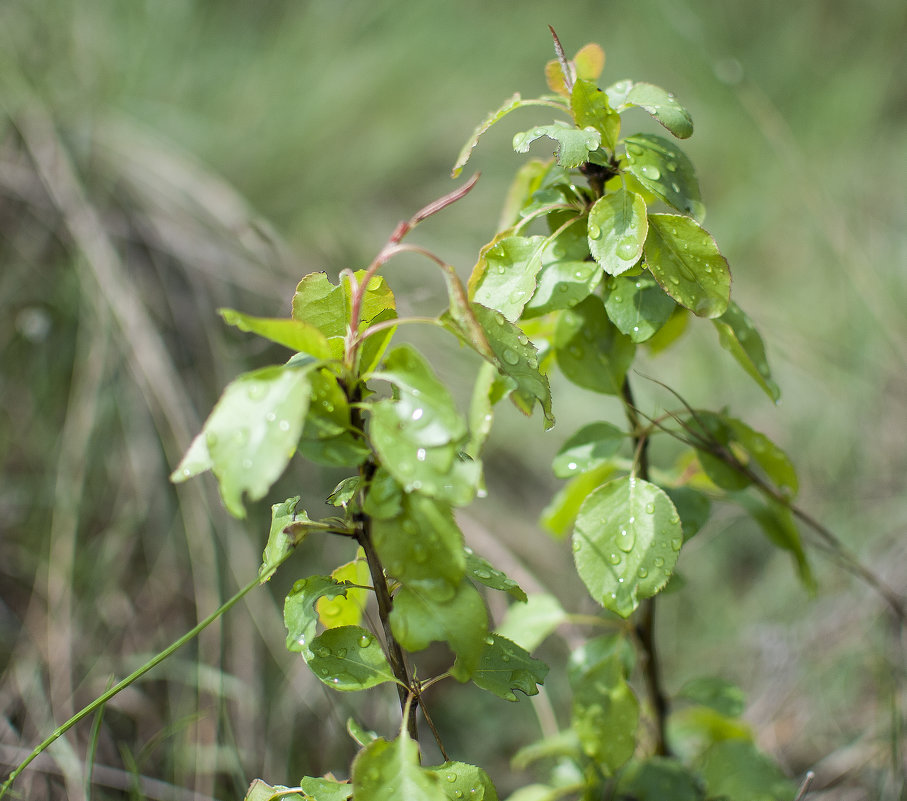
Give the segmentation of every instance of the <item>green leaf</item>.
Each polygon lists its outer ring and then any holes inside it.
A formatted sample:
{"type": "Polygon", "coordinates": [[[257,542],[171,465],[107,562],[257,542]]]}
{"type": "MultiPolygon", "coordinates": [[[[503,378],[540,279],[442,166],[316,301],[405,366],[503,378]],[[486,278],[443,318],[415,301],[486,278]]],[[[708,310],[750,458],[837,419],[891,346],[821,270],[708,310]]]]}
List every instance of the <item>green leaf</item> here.
{"type": "Polygon", "coordinates": [[[549,171],[550,163],[539,159],[533,159],[523,164],[517,171],[511,184],[504,202],[498,228],[502,230],[509,228],[519,221],[521,211],[530,201],[531,196],[539,187],[542,180],[549,171]]]}
{"type": "Polygon", "coordinates": [[[732,441],[738,444],[762,470],[784,495],[793,497],[798,493],[799,485],[795,467],[785,452],[762,433],[756,431],[740,420],[729,417],[722,417],[730,430],[732,441]]]}
{"type": "Polygon", "coordinates": [[[743,713],[745,705],[745,698],[741,689],[736,685],[724,679],[716,677],[700,677],[686,682],[676,696],[710,708],[727,717],[738,717],[743,713]]]}
{"type": "Polygon", "coordinates": [[[711,235],[689,217],[666,214],[650,214],[648,235],[645,246],[646,265],[668,295],[700,317],[719,317],[727,310],[730,293],[730,272],[728,264],[711,235]]]}
{"type": "Polygon", "coordinates": [[[445,600],[454,597],[464,575],[466,560],[463,551],[463,539],[449,506],[418,493],[413,493],[402,497],[400,513],[391,519],[374,519],[372,526],[374,544],[380,558],[389,574],[404,584],[438,600],[445,600]]]}
{"type": "Polygon", "coordinates": [[[304,799],[303,795],[296,793],[287,793],[288,790],[293,789],[280,785],[270,785],[260,779],[254,779],[244,797],[243,801],[271,801],[276,798],[282,801],[308,801],[308,799],[304,799]]]}
{"type": "Polygon", "coordinates": [[[481,597],[471,583],[464,580],[454,597],[445,601],[438,601],[416,588],[403,586],[395,597],[390,619],[393,633],[403,647],[409,651],[421,651],[434,641],[446,642],[457,658],[451,673],[457,680],[463,682],[469,679],[479,662],[487,634],[487,614],[481,597]]]}
{"type": "Polygon", "coordinates": [[[469,283],[470,298],[487,307],[499,310],[509,321],[514,322],[521,316],[524,307],[536,288],[536,276],[541,267],[541,250],[545,239],[540,236],[525,237],[500,234],[481,249],[478,261],[473,270],[469,283]]]}
{"type": "Polygon", "coordinates": [[[625,642],[620,637],[606,637],[588,642],[572,653],[568,675],[573,693],[571,715],[573,729],[577,734],[584,752],[598,763],[607,775],[612,775],[633,756],[636,746],[635,735],[639,720],[639,702],[625,679],[626,669],[625,642]]]}
{"type": "Polygon", "coordinates": [[[343,801],[351,796],[353,791],[353,785],[347,782],[340,782],[324,778],[304,777],[298,783],[303,791],[315,801],[343,801]]]}
{"type": "Polygon", "coordinates": [[[621,188],[616,191],[599,198],[591,208],[588,220],[588,240],[590,251],[596,262],[610,275],[619,275],[634,266],[640,259],[647,233],[646,203],[639,194],[621,188]]]}
{"type": "Polygon", "coordinates": [[[355,467],[362,463],[372,452],[354,429],[351,420],[349,403],[335,376],[331,371],[322,369],[311,372],[312,395],[298,451],[308,460],[334,467],[355,467]]]}
{"type": "Polygon", "coordinates": [[[553,595],[542,593],[529,595],[524,604],[515,604],[510,607],[502,623],[497,629],[497,634],[514,642],[530,653],[560,625],[568,619],[567,614],[553,595]]]}
{"type": "MultiPolygon", "coordinates": [[[[259,580],[263,584],[273,576],[279,566],[300,541],[297,537],[289,536],[283,531],[286,527],[297,519],[296,506],[300,500],[300,496],[296,496],[281,503],[272,505],[272,518],[268,540],[262,556],[262,563],[259,569],[259,580]]],[[[301,510],[301,515],[308,521],[308,515],[301,510]]]]}
{"type": "Polygon", "coordinates": [[[743,465],[752,469],[754,462],[784,495],[793,497],[798,492],[798,479],[795,469],[787,454],[764,435],[754,430],[740,420],[726,416],[700,410],[686,422],[693,432],[706,438],[712,447],[699,449],[699,459],[707,475],[717,486],[732,491],[742,489],[751,484],[751,479],[744,473],[735,469],[709,451],[720,446],[743,465]]]}
{"type": "Polygon", "coordinates": [[[673,300],[666,294],[651,276],[644,274],[632,277],[621,277],[612,279],[605,300],[605,307],[609,317],[621,332],[627,335],[635,343],[640,343],[650,339],[669,319],[677,306],[673,300]]]}
{"type": "Polygon", "coordinates": [[[687,486],[680,487],[667,487],[663,488],[673,503],[680,517],[685,542],[693,537],[710,518],[711,503],[708,497],[699,491],[687,486]]]}
{"type": "Polygon", "coordinates": [[[579,574],[593,598],[605,607],[625,618],[635,610],[640,600],[654,595],[665,586],[672,572],[683,541],[679,515],[665,492],[653,484],[637,478],[627,477],[609,482],[591,493],[583,503],[576,522],[573,538],[574,559],[579,574]]]}
{"type": "Polygon", "coordinates": [[[562,121],[557,121],[549,125],[539,126],[515,135],[513,139],[513,149],[519,153],[527,153],[532,142],[544,136],[557,142],[556,158],[559,165],[566,168],[574,168],[588,160],[589,153],[598,149],[601,144],[601,134],[595,128],[587,127],[580,129],[562,121]]]}
{"type": "Polygon", "coordinates": [[[498,796],[496,790],[487,773],[481,768],[461,762],[449,761],[439,766],[429,767],[425,769],[438,776],[441,789],[449,801],[498,801],[498,796]]]}
{"type": "Polygon", "coordinates": [[[636,83],[625,80],[617,83],[607,89],[606,93],[612,106],[620,111],[630,107],[639,107],[644,109],[665,128],[678,138],[682,139],[689,138],[693,132],[693,124],[690,114],[676,99],[673,94],[657,86],[643,82],[636,83]]]}
{"type": "Polygon", "coordinates": [[[307,662],[315,674],[324,684],[341,691],[354,691],[366,689],[395,679],[379,642],[370,632],[358,626],[344,626],[328,629],[310,642],[311,654],[307,662]]]}
{"type": "Polygon", "coordinates": [[[518,92],[511,96],[501,107],[489,114],[483,122],[478,125],[473,134],[463,147],[451,172],[451,177],[456,178],[461,174],[463,168],[468,161],[481,136],[502,118],[514,110],[523,106],[524,102],[518,92]]]}
{"type": "Polygon", "coordinates": [[[728,740],[712,745],[701,759],[700,772],[705,782],[709,797],[726,799],[732,801],[790,801],[796,794],[796,786],[784,776],[779,767],[749,742],[744,740],[728,740]]]}
{"type": "Polygon", "coordinates": [[[537,400],[542,409],[546,420],[546,429],[554,425],[554,419],[551,409],[551,395],[547,379],[539,370],[538,351],[523,331],[504,317],[501,313],[476,303],[472,305],[475,316],[483,330],[487,341],[494,355],[494,363],[505,377],[509,379],[512,386],[511,399],[520,411],[527,415],[531,414],[537,400]]]}
{"type": "Polygon", "coordinates": [[[465,451],[472,459],[478,459],[491,430],[493,419],[493,407],[506,396],[509,390],[508,381],[502,376],[491,362],[485,361],[480,365],[473,389],[469,412],[470,439],[465,451]]]}
{"type": "Polygon", "coordinates": [[[606,422],[598,422],[584,426],[569,438],[559,450],[553,461],[553,472],[559,478],[569,478],[579,473],[591,470],[609,461],[617,452],[626,438],[625,433],[615,426],[606,422]]]}
{"type": "Polygon", "coordinates": [[[310,645],[315,638],[318,616],[315,606],[316,601],[322,597],[333,598],[347,593],[348,585],[339,583],[327,576],[316,575],[298,580],[286,597],[284,607],[284,622],[288,632],[286,642],[286,646],[289,651],[302,653],[307,661],[311,656],[310,645]]]}
{"type": "Polygon", "coordinates": [[[346,507],[353,499],[356,495],[361,485],[361,479],[358,475],[343,479],[326,499],[327,502],[336,507],[346,507]]]}
{"type": "Polygon", "coordinates": [[[800,534],[790,509],[769,498],[761,501],[744,494],[738,494],[735,499],[750,515],[759,526],[767,538],[776,546],[791,553],[800,579],[806,589],[812,593],[816,591],[816,582],[801,541],[800,534]]]}
{"type": "Polygon", "coordinates": [[[608,462],[576,476],[563,488],[555,496],[543,511],[540,520],[541,525],[559,539],[566,536],[573,525],[583,501],[593,490],[612,476],[617,468],[612,463],[608,462]]]}
{"type": "Polygon", "coordinates": [[[702,801],[705,797],[696,776],[675,759],[654,756],[640,762],[631,763],[621,774],[617,787],[617,795],[621,798],[632,798],[638,801],[702,801]]]}
{"type": "Polygon", "coordinates": [[[402,509],[403,490],[386,469],[379,466],[375,472],[369,485],[369,490],[366,496],[363,509],[364,513],[375,519],[388,519],[397,516],[402,509]]]}
{"type": "Polygon", "coordinates": [[[384,401],[374,406],[385,404],[394,408],[394,413],[407,428],[409,437],[425,446],[439,445],[462,441],[468,433],[465,422],[459,413],[449,392],[442,382],[438,380],[426,359],[411,345],[400,345],[393,350],[384,361],[383,369],[372,374],[372,378],[387,381],[394,385],[398,396],[394,401],[384,401]]]}
{"type": "Polygon", "coordinates": [[[773,381],[767,360],[763,341],[751,320],[732,299],[723,315],[712,320],[718,332],[720,345],[731,354],[743,368],[759,385],[773,401],[777,402],[780,398],[780,390],[777,384],[773,381]]]}
{"type": "Polygon", "coordinates": [[[327,338],[345,336],[349,313],[344,292],[341,287],[332,283],[324,272],[316,272],[305,275],[297,286],[292,302],[292,318],[306,323],[318,329],[327,338]]]}
{"type": "Polygon", "coordinates": [[[250,316],[228,308],[223,308],[218,311],[225,321],[243,331],[253,333],[298,352],[306,353],[318,359],[327,359],[331,356],[329,344],[324,334],[315,327],[299,320],[284,318],[262,318],[250,316]]]}
{"type": "Polygon", "coordinates": [[[352,768],[355,801],[446,801],[439,776],[419,766],[419,746],[402,732],[397,739],[391,742],[379,739],[366,746],[355,758],[352,768]]]}
{"type": "Polygon", "coordinates": [[[373,374],[374,378],[387,380],[395,386],[397,398],[372,404],[369,437],[382,463],[407,492],[418,491],[454,505],[466,505],[475,495],[480,473],[480,464],[460,454],[461,446],[465,445],[468,433],[465,422],[458,412],[448,391],[435,376],[425,359],[412,347],[405,345],[394,349],[385,361],[385,370],[373,374]]]}
{"type": "Polygon", "coordinates": [[[576,385],[604,394],[620,394],[626,373],[634,357],[635,347],[629,338],[619,332],[609,320],[601,300],[595,296],[590,296],[574,307],[563,312],[558,320],[554,342],[558,364],[566,377],[576,385]]]}
{"type": "Polygon", "coordinates": [[[360,547],[355,559],[334,569],[330,575],[333,580],[340,583],[347,582],[360,586],[349,588],[346,593],[332,598],[322,597],[317,600],[315,606],[320,622],[327,628],[335,628],[351,625],[359,625],[369,598],[369,591],[361,587],[367,587],[370,581],[370,574],[364,553],[360,547]]]}
{"type": "Polygon", "coordinates": [[[545,663],[530,656],[525,650],[515,643],[497,634],[492,634],[486,641],[479,663],[472,676],[473,683],[505,700],[516,702],[518,698],[513,691],[517,690],[529,696],[539,694],[537,685],[542,684],[550,668],[545,663]]]}
{"type": "Polygon", "coordinates": [[[699,186],[692,163],[674,143],[659,136],[644,134],[638,134],[624,139],[628,164],[627,169],[639,182],[646,189],[675,209],[691,216],[701,222],[705,214],[705,208],[702,203],[699,186]]]}
{"type": "Polygon", "coordinates": [[[545,262],[543,257],[543,264],[537,276],[537,284],[535,292],[523,311],[523,318],[537,317],[550,312],[570,308],[591,295],[602,280],[603,274],[594,262],[566,260],[545,262]]]}
{"type": "Polygon", "coordinates": [[[619,135],[621,122],[619,114],[612,110],[609,104],[607,96],[598,88],[592,80],[579,79],[575,81],[571,98],[571,107],[577,127],[592,127],[601,134],[601,143],[604,147],[613,152],[616,147],[619,135]]]}
{"type": "Polygon", "coordinates": [[[229,384],[171,478],[176,483],[210,469],[217,478],[222,499],[227,510],[236,517],[244,517],[243,492],[253,501],[262,498],[285,469],[296,449],[308,408],[311,388],[307,369],[267,367],[240,376],[229,384]]]}
{"type": "Polygon", "coordinates": [[[647,348],[652,355],[657,355],[666,350],[678,340],[687,329],[689,320],[689,311],[682,306],[675,305],[671,315],[665,324],[645,343],[647,348]]]}
{"type": "Polygon", "coordinates": [[[508,593],[512,597],[521,602],[525,603],[527,599],[526,594],[513,579],[509,578],[505,573],[495,568],[486,560],[478,555],[470,548],[464,548],[466,568],[466,573],[468,577],[492,589],[508,593]]]}
{"type": "Polygon", "coordinates": [[[346,724],[347,731],[355,742],[360,746],[364,747],[379,739],[377,733],[371,730],[366,729],[353,718],[349,717],[346,724]]]}
{"type": "MultiPolygon", "coordinates": [[[[332,357],[341,358],[344,350],[344,339],[350,322],[352,289],[349,279],[344,279],[341,285],[334,285],[323,272],[307,274],[298,284],[292,303],[292,318],[312,325],[328,338],[332,357]]],[[[362,295],[358,333],[364,331],[373,321],[393,318],[396,314],[394,297],[383,276],[375,275],[370,280],[362,295]]],[[[368,358],[363,355],[363,361],[372,362],[385,344],[389,333],[385,333],[372,342],[370,337],[362,351],[371,349],[368,358]]],[[[361,281],[365,275],[364,269],[355,272],[356,281],[361,281]]]]}

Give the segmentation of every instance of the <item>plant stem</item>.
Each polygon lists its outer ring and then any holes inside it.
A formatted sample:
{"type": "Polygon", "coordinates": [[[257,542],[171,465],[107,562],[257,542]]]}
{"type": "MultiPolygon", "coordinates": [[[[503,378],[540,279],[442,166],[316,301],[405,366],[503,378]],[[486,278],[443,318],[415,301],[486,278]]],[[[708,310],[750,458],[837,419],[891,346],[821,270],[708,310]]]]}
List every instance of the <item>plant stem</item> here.
{"type": "Polygon", "coordinates": [[[45,740],[40,743],[24,761],[17,766],[0,788],[0,799],[4,796],[15,780],[29,764],[51,745],[56,740],[83,719],[105,705],[109,700],[166,659],[182,646],[194,638],[205,628],[224,614],[247,594],[261,583],[260,577],[256,577],[220,607],[172,644],[118,683],[113,686],[56,729],[45,740]]]}
{"type": "MultiPolygon", "coordinates": [[[[666,735],[666,721],[669,709],[668,701],[661,682],[660,665],[655,637],[655,610],[656,598],[645,599],[641,604],[636,625],[636,634],[645,656],[643,667],[649,698],[652,705],[655,718],[656,741],[655,750],[656,755],[670,755],[666,735]]],[[[629,380],[625,378],[622,391],[626,415],[631,426],[638,461],[635,472],[642,480],[649,481],[648,434],[641,425],[629,380]]]]}
{"type": "Polygon", "coordinates": [[[393,604],[388,588],[382,565],[373,544],[371,534],[371,519],[360,512],[357,516],[357,538],[365,553],[377,601],[379,615],[383,628],[390,666],[395,677],[398,681],[397,687],[402,711],[407,715],[407,730],[411,739],[418,741],[418,735],[414,704],[407,709],[407,700],[410,695],[411,683],[401,646],[394,636],[391,627],[389,618],[393,604]]]}
{"type": "MultiPolygon", "coordinates": [[[[389,664],[397,681],[397,688],[402,712],[406,719],[406,728],[411,739],[418,742],[418,733],[414,704],[409,703],[413,685],[409,675],[401,645],[394,636],[390,622],[390,616],[393,606],[382,564],[372,539],[372,518],[359,510],[354,516],[355,536],[365,554],[376,599],[385,640],[389,664]]],[[[351,423],[356,431],[365,432],[361,411],[357,405],[361,398],[361,392],[358,383],[352,386],[348,384],[343,387],[351,405],[351,423]]],[[[364,507],[367,488],[374,476],[377,464],[370,458],[359,467],[360,485],[360,510],[364,507]]]]}

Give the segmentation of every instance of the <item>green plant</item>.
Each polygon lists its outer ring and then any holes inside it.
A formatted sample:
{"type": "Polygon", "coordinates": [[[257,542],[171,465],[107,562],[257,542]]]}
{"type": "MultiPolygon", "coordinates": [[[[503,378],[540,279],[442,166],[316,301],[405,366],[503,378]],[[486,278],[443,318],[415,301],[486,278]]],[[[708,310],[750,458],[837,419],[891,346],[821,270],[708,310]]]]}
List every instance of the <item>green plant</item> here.
{"type": "MultiPolygon", "coordinates": [[[[605,54],[590,44],[568,62],[555,37],[558,58],[545,70],[553,95],[527,101],[516,95],[480,125],[454,166],[458,175],[481,135],[511,111],[528,106],[549,108],[565,118],[515,135],[514,149],[522,153],[543,137],[556,142],[556,158],[530,161],[517,175],[505,209],[506,226],[482,250],[466,288],[444,259],[403,241],[416,225],[466,195],[476,180],[424,208],[398,227],[366,270],[342,272],[338,285],[316,272],[301,279],[287,319],[265,319],[224,309],[225,321],[295,352],[285,364],[245,373],[230,384],[172,477],[179,482],[211,469],[229,512],[244,517],[244,498],[263,499],[297,451],[312,462],[352,470],[327,499],[338,512],[316,521],[291,498],[276,505],[258,579],[177,643],[62,726],[42,747],[173,651],[259,583],[266,583],[306,537],[333,535],[350,541],[348,559],[329,574],[299,578],[286,599],[287,648],[300,654],[321,682],[337,691],[360,691],[395,683],[402,711],[399,733],[388,742],[351,721],[350,734],[361,746],[348,782],[307,776],[292,788],[254,782],[246,798],[496,799],[494,784],[482,768],[450,760],[431,718],[427,690],[441,681],[469,682],[505,701],[536,694],[549,669],[529,653],[570,616],[549,596],[528,597],[516,583],[465,546],[453,512],[483,492],[481,457],[497,403],[508,397],[526,415],[539,405],[548,429],[555,423],[548,375],[555,366],[572,385],[623,400],[626,428],[604,421],[586,425],[567,439],[554,461],[555,474],[569,482],[548,507],[543,524],[557,537],[571,536],[577,573],[603,612],[586,625],[606,632],[575,647],[565,668],[572,691],[569,728],[522,749],[513,759],[520,767],[554,765],[545,782],[524,788],[511,797],[523,801],[568,797],[641,799],[791,799],[797,789],[751,742],[738,689],[721,679],[703,676],[668,700],[662,684],[654,627],[655,596],[675,584],[678,553],[708,519],[712,500],[735,502],[754,518],[773,544],[791,553],[799,577],[810,590],[814,582],[795,518],[807,523],[837,554],[844,554],[834,537],[793,505],[798,479],[789,458],[766,437],[727,413],[693,409],[676,392],[677,408],[651,417],[636,406],[629,375],[638,345],[659,353],[675,343],[692,316],[712,320],[721,344],[772,399],[778,400],[761,339],[746,314],[730,298],[730,270],[713,239],[701,225],[704,209],[691,163],[671,140],[646,133],[621,138],[622,114],[637,107],[646,111],[678,139],[692,135],[691,117],[671,94],[650,84],[621,81],[602,91],[596,85],[605,54]],[[434,325],[476,352],[480,365],[466,416],[418,348],[391,343],[401,325],[434,325]],[[450,305],[439,317],[400,317],[383,268],[400,253],[419,253],[441,270],[450,305]],[[445,642],[453,656],[447,671],[422,678],[417,655],[433,642],[445,642]],[[511,595],[513,612],[493,631],[479,588],[511,595]],[[423,768],[417,743],[420,710],[446,762],[423,768]],[[650,444],[660,434],[684,447],[656,463],[650,444]],[[362,624],[370,595],[374,595],[380,624],[374,632],[362,624]]],[[[900,599],[880,587],[901,618],[900,599]]]]}

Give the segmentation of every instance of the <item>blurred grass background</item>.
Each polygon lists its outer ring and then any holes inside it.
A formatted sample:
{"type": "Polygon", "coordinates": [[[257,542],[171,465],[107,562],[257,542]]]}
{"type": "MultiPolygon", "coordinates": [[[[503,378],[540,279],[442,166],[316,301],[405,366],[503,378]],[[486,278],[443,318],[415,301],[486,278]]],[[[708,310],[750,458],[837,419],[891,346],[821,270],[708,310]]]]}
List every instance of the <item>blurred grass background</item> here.
{"type": "MultiPolygon", "coordinates": [[[[299,276],[366,264],[399,219],[450,188],[449,167],[477,122],[514,92],[542,94],[553,24],[569,52],[597,40],[609,54],[603,80],[645,79],[675,92],[692,112],[697,131],[684,147],[698,169],[711,230],[732,264],[735,297],[761,328],[784,399],[775,408],[717,346],[709,325],[695,325],[678,349],[640,369],[676,387],[694,405],[727,406],[789,450],[801,470],[802,502],[893,588],[906,587],[907,465],[907,237],[904,169],[907,162],[907,6],[894,0],[769,2],[656,0],[493,3],[213,0],[6,0],[0,6],[0,447],[0,764],[14,765],[54,726],[195,623],[254,574],[267,528],[266,502],[240,524],[223,514],[210,478],[173,490],[166,478],[226,383],[238,372],[282,356],[222,326],[215,309],[227,305],[266,316],[284,313],[299,276]]],[[[897,798],[903,787],[903,656],[879,598],[818,555],[820,593],[810,599],[750,524],[723,510],[685,551],[680,567],[689,584],[659,606],[668,690],[695,675],[720,673],[744,686],[757,739],[794,776],[817,770],[815,799],[897,798]]],[[[281,783],[347,766],[354,747],[342,730],[350,713],[389,737],[394,698],[329,695],[284,648],[280,605],[292,578],[330,568],[336,546],[310,544],[269,587],[108,706],[98,740],[93,798],[239,798],[254,775],[281,783]]],[[[532,589],[552,591],[573,609],[592,608],[570,581],[567,550],[538,532],[537,516],[557,486],[548,469],[550,456],[579,423],[618,412],[606,398],[561,398],[559,427],[533,442],[542,424],[503,411],[489,457],[489,496],[462,520],[469,541],[532,589]]],[[[473,160],[484,176],[469,197],[420,229],[417,238],[466,272],[493,231],[507,183],[522,158],[510,152],[510,136],[537,119],[522,111],[485,137],[473,160]]],[[[502,791],[518,785],[507,765],[508,753],[538,730],[533,709],[454,687],[449,705],[439,692],[437,716],[455,757],[489,766],[502,791]]],[[[83,798],[87,722],[57,743],[17,787],[22,798],[83,798]]],[[[300,492],[313,515],[340,476],[300,464],[272,493],[271,503],[300,492]]],[[[436,275],[403,263],[409,308],[444,305],[436,275]]],[[[444,374],[468,382],[472,365],[439,339],[437,353],[444,374]]],[[[639,378],[640,405],[653,411],[667,401],[639,378]]],[[[564,655],[557,640],[546,646],[553,661],[564,655]]],[[[557,682],[548,691],[562,721],[557,682]]]]}

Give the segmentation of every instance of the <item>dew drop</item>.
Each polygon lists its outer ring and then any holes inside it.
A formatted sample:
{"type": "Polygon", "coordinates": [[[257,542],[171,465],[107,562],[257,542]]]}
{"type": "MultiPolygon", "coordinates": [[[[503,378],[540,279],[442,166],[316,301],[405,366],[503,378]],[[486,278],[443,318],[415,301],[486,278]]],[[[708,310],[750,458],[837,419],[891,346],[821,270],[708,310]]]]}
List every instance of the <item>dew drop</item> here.
{"type": "Polygon", "coordinates": [[[347,653],[347,649],[342,647],[337,650],[336,655],[337,657],[341,659],[345,657],[347,653]]]}
{"type": "Polygon", "coordinates": [[[627,239],[620,243],[617,248],[617,254],[621,259],[628,260],[635,258],[637,254],[638,246],[637,241],[627,239]]]}
{"type": "Polygon", "coordinates": [[[181,471],[182,476],[187,477],[191,476],[191,470],[187,467],[181,471]]]}
{"type": "Polygon", "coordinates": [[[358,642],[359,647],[366,647],[370,645],[372,641],[372,636],[368,634],[364,634],[359,637],[358,642]]]}
{"type": "Polygon", "coordinates": [[[528,366],[532,369],[536,369],[538,366],[538,361],[535,357],[531,356],[527,360],[528,366]]]}
{"type": "Polygon", "coordinates": [[[462,791],[458,790],[456,790],[454,794],[455,798],[459,799],[463,797],[463,795],[462,791]]]}
{"type": "Polygon", "coordinates": [[[628,144],[626,148],[628,154],[635,156],[640,156],[643,152],[642,148],[637,145],[633,144],[628,144]]]}
{"type": "Polygon", "coordinates": [[[670,519],[670,523],[674,525],[680,523],[680,518],[679,516],[676,512],[671,515],[670,519]]]}
{"type": "Polygon", "coordinates": [[[676,182],[672,182],[671,185],[672,192],[679,193],[679,187],[677,183],[676,182]]]}
{"type": "Polygon", "coordinates": [[[645,508],[646,513],[649,514],[654,514],[655,510],[655,506],[654,503],[648,503],[645,508]]]}
{"type": "Polygon", "coordinates": [[[520,334],[518,337],[518,340],[521,345],[527,345],[529,341],[528,337],[524,334],[520,334]]]}
{"type": "Polygon", "coordinates": [[[591,223],[588,227],[588,235],[589,239],[593,240],[597,240],[601,238],[602,232],[599,226],[591,223]]]}
{"type": "Polygon", "coordinates": [[[635,543],[635,538],[624,529],[620,533],[618,540],[618,547],[625,552],[631,552],[635,543]]]}
{"type": "Polygon", "coordinates": [[[487,570],[482,568],[475,571],[475,576],[480,579],[484,579],[485,580],[490,579],[492,574],[487,570]]]}
{"type": "Polygon", "coordinates": [[[632,330],[633,330],[634,333],[638,333],[639,331],[639,326],[634,326],[632,330]]]}
{"type": "Polygon", "coordinates": [[[667,169],[671,172],[676,172],[677,168],[677,166],[675,162],[668,162],[666,166],[667,166],[667,169]]]}
{"type": "Polygon", "coordinates": [[[424,413],[424,411],[422,408],[416,408],[412,413],[410,418],[414,421],[420,420],[424,413]]]}
{"type": "Polygon", "coordinates": [[[573,551],[576,552],[580,551],[582,547],[582,543],[578,540],[574,540],[572,546],[573,551]]]}
{"type": "Polygon", "coordinates": [[[622,296],[620,295],[615,295],[614,294],[613,299],[616,303],[621,303],[622,301],[622,296]]]}
{"type": "Polygon", "coordinates": [[[208,432],[206,435],[206,444],[210,447],[215,447],[218,441],[218,436],[213,432],[208,432]]]}
{"type": "Polygon", "coordinates": [[[451,783],[455,782],[457,779],[457,775],[454,773],[450,773],[446,774],[446,780],[451,783]]]}
{"type": "Polygon", "coordinates": [[[316,655],[321,658],[327,658],[331,656],[331,650],[326,647],[319,647],[316,651],[316,655]]]}
{"type": "Polygon", "coordinates": [[[662,557],[659,556],[654,558],[654,563],[656,567],[661,567],[664,565],[665,561],[662,557]]]}
{"type": "Polygon", "coordinates": [[[640,169],[640,173],[645,177],[651,180],[658,180],[661,176],[660,170],[656,167],[652,165],[643,165],[640,169]]]}
{"type": "Polygon", "coordinates": [[[275,412],[272,411],[267,413],[266,418],[265,418],[267,422],[272,423],[276,420],[276,416],[275,412]]]}
{"type": "Polygon", "coordinates": [[[614,565],[619,565],[622,560],[621,555],[615,552],[610,554],[609,561],[614,565]]]}
{"type": "Polygon", "coordinates": [[[282,431],[286,432],[290,430],[290,424],[288,420],[281,420],[279,423],[279,427],[282,431]]]}
{"type": "Polygon", "coordinates": [[[646,578],[648,574],[648,570],[644,567],[640,567],[638,570],[638,576],[641,578],[646,578]]]}
{"type": "Polygon", "coordinates": [[[247,393],[250,400],[259,400],[264,397],[267,391],[265,385],[258,383],[254,383],[248,388],[247,393]]]}
{"type": "Polygon", "coordinates": [[[572,462],[568,463],[567,468],[570,471],[574,471],[576,470],[578,466],[576,462],[572,462]]]}
{"type": "Polygon", "coordinates": [[[671,546],[674,551],[680,551],[683,541],[681,536],[676,536],[671,538],[671,546]]]}
{"type": "Polygon", "coordinates": [[[508,348],[503,351],[502,356],[503,361],[512,366],[518,365],[519,361],[519,356],[516,352],[508,348]]]}
{"type": "Polygon", "coordinates": [[[417,452],[417,459],[420,461],[425,461],[426,457],[426,452],[425,448],[419,448],[417,452]]]}

